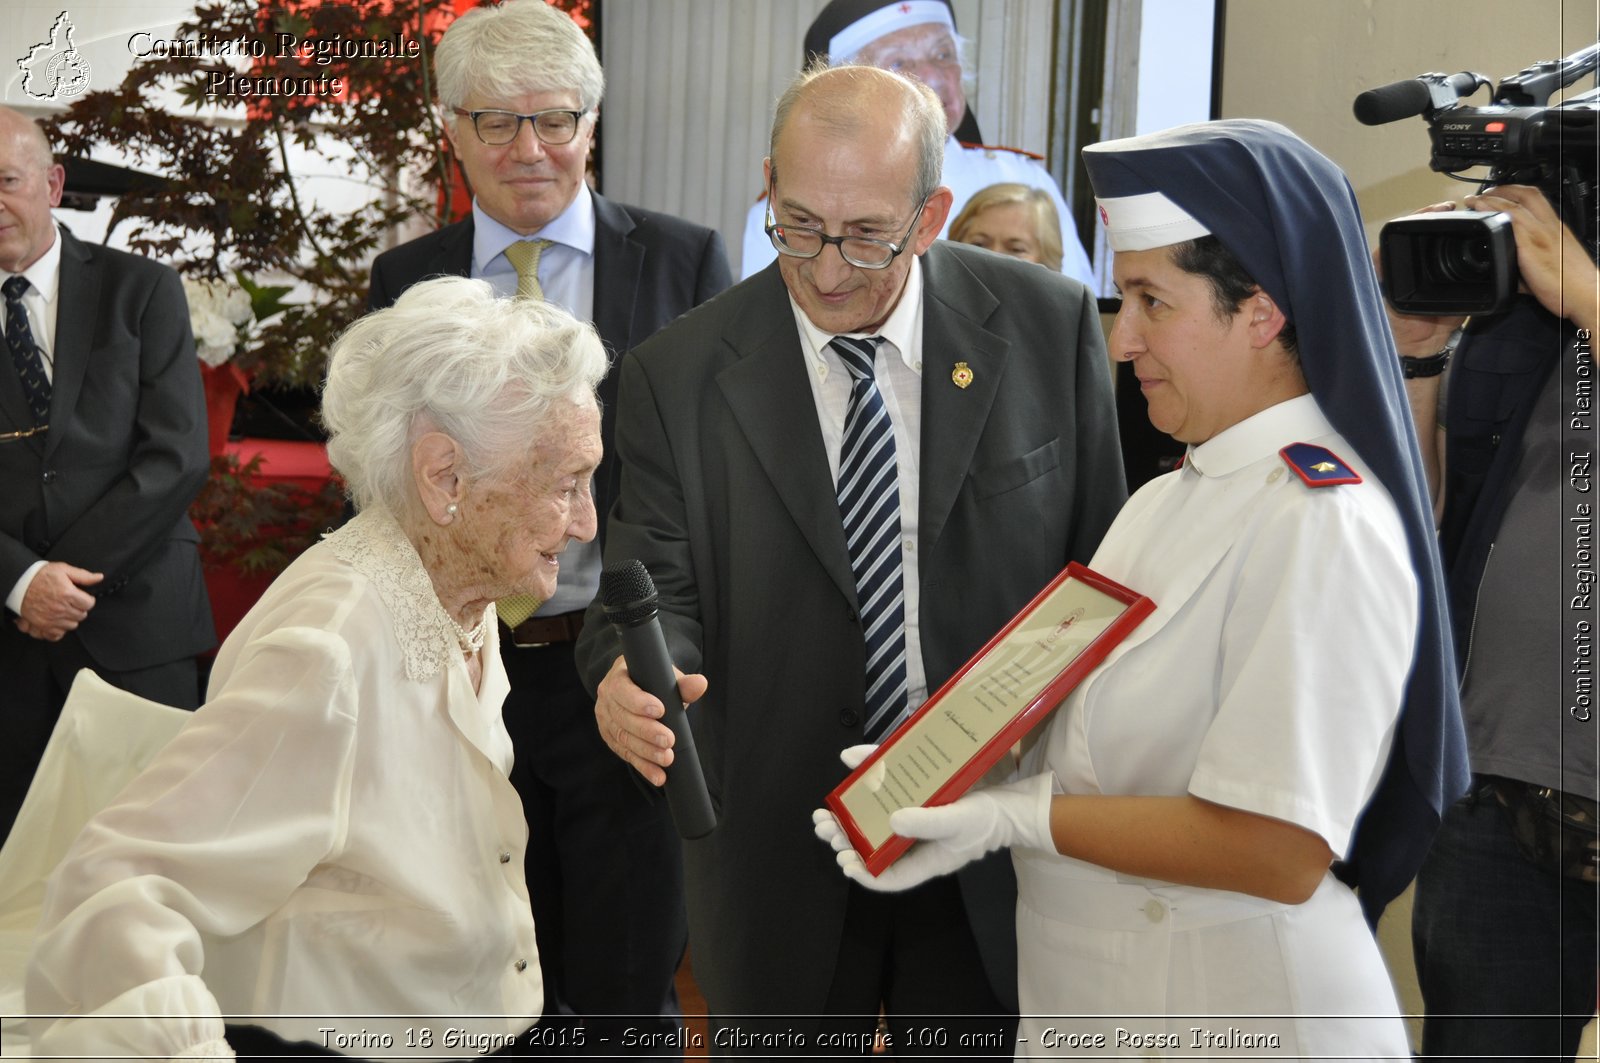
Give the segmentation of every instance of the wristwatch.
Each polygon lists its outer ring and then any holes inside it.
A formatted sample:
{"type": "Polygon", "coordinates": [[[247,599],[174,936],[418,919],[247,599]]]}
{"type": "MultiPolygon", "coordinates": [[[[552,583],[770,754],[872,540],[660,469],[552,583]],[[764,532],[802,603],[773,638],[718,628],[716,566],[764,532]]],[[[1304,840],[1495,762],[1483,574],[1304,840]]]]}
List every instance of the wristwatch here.
{"type": "Polygon", "coordinates": [[[1450,335],[1441,349],[1433,355],[1417,357],[1400,357],[1403,378],[1408,379],[1427,378],[1437,376],[1444,372],[1462,336],[1462,328],[1457,328],[1450,335]]]}

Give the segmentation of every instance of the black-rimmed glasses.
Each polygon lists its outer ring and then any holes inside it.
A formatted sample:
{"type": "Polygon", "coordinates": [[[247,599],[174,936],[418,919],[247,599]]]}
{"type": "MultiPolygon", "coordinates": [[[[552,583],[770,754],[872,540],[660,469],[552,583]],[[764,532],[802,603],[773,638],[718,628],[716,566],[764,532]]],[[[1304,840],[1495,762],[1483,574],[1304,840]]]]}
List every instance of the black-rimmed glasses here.
{"type": "Polygon", "coordinates": [[[560,146],[571,142],[576,135],[580,121],[585,112],[581,110],[553,109],[527,114],[492,109],[469,111],[453,107],[455,115],[471,118],[476,135],[487,146],[502,146],[512,143],[519,134],[522,122],[531,122],[538,140],[549,146],[560,146]]]}
{"type": "Polygon", "coordinates": [[[816,229],[778,224],[770,206],[774,197],[773,190],[769,188],[765,230],[777,251],[788,256],[808,259],[817,257],[826,245],[835,245],[846,262],[859,268],[874,270],[884,269],[905,249],[927,203],[926,197],[918,206],[914,216],[901,239],[895,242],[863,237],[843,236],[830,236],[816,229]]]}

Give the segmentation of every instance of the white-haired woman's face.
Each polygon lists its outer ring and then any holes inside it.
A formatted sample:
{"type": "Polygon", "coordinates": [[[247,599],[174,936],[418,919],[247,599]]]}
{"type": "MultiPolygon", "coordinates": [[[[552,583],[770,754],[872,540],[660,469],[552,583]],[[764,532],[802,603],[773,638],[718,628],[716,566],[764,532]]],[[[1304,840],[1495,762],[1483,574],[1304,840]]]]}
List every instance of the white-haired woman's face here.
{"type": "Polygon", "coordinates": [[[504,483],[482,485],[469,493],[462,517],[469,562],[480,567],[483,582],[501,587],[496,597],[521,592],[547,601],[556,590],[560,555],[570,540],[588,541],[596,535],[597,519],[591,491],[593,475],[602,455],[599,409],[592,399],[583,403],[558,404],[532,446],[524,473],[504,483]]]}

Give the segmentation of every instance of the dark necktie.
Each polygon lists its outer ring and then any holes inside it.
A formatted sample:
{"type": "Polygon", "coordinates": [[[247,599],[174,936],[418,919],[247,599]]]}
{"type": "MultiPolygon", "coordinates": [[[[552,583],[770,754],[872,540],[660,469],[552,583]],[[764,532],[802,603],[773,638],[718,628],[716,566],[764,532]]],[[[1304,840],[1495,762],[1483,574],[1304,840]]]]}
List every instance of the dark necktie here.
{"type": "Polygon", "coordinates": [[[874,377],[874,355],[881,338],[860,339],[840,336],[830,342],[853,378],[841,452],[838,493],[842,522],[858,593],[859,613],[865,634],[867,741],[880,742],[904,717],[908,701],[904,623],[904,583],[900,540],[901,530],[896,454],[892,424],[874,377]]]}
{"type": "Polygon", "coordinates": [[[33,337],[27,314],[21,300],[29,287],[29,281],[24,276],[12,276],[1,285],[6,307],[5,339],[36,425],[48,424],[51,389],[51,385],[45,371],[41,352],[33,337]]]}

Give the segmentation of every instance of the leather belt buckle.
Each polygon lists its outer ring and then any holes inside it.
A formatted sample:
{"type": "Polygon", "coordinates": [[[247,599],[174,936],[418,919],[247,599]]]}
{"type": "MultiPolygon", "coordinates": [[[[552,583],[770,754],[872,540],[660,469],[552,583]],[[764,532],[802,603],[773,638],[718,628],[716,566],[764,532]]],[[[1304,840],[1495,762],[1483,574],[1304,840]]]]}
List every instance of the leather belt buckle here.
{"type": "Polygon", "coordinates": [[[557,644],[575,642],[583,628],[584,612],[580,610],[551,616],[531,616],[511,630],[511,639],[514,645],[520,648],[537,648],[557,644]]]}

